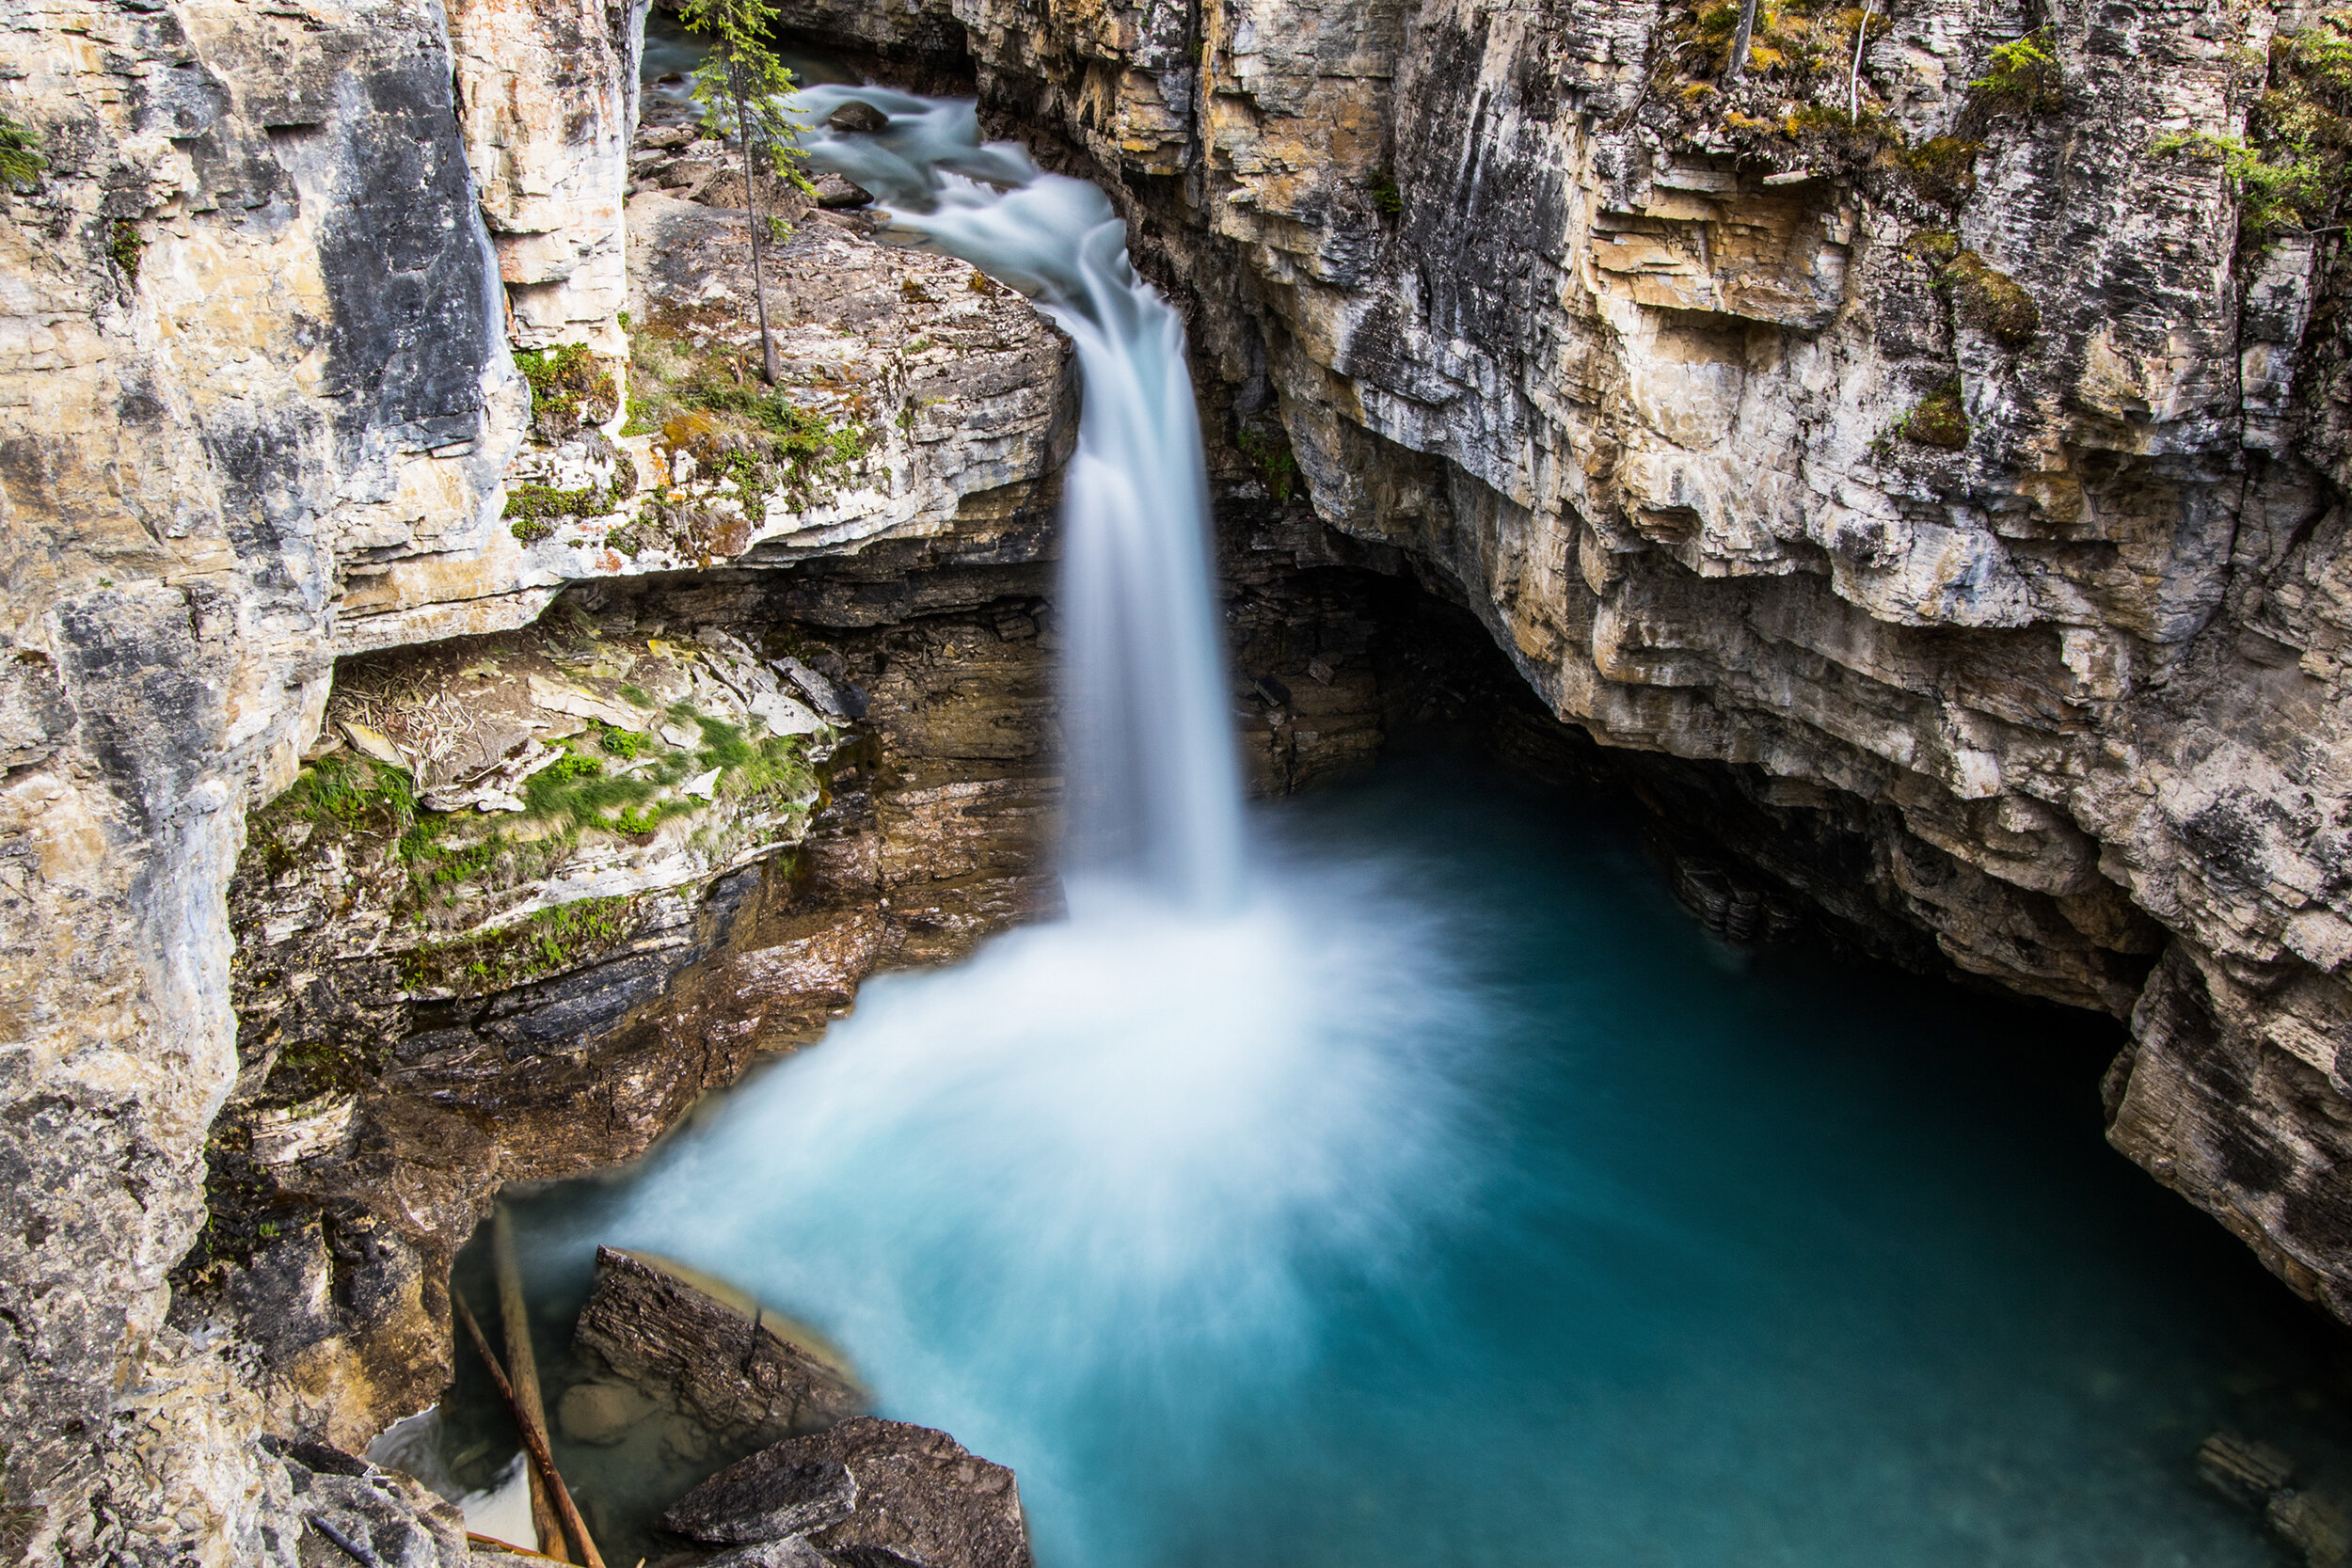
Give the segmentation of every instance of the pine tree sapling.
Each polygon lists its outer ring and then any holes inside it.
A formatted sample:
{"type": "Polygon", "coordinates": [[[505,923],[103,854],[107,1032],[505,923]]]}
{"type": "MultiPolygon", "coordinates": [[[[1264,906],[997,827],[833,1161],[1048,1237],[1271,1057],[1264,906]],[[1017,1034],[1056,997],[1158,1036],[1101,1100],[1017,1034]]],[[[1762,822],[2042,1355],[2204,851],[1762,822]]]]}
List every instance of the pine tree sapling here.
{"type": "Polygon", "coordinates": [[[777,10],[764,0],[687,0],[680,14],[685,26],[710,39],[708,54],[693,74],[692,98],[704,108],[707,123],[735,144],[740,159],[749,210],[754,293],[762,346],[762,378],[771,386],[779,376],[778,361],[765,307],[764,264],[766,228],[758,209],[758,175],[763,167],[812,195],[815,187],[803,171],[798,122],[792,118],[793,78],[775,55],[769,37],[777,10]]]}

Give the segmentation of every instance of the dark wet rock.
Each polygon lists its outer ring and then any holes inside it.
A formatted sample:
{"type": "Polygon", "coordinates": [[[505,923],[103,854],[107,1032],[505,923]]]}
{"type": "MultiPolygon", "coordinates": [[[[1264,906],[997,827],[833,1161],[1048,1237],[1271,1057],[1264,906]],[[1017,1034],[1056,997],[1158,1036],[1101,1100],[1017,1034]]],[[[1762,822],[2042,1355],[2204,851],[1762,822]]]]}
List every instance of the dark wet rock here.
{"type": "Polygon", "coordinates": [[[888,125],[888,117],[871,105],[861,101],[852,101],[843,104],[827,118],[826,126],[833,131],[846,133],[874,133],[883,130],[888,125]]]}
{"type": "Polygon", "coordinates": [[[736,1449],[820,1431],[865,1409],[865,1395],[840,1369],[786,1335],[756,1307],[732,1306],[667,1269],[619,1249],[599,1247],[596,1260],[597,1283],[574,1329],[576,1344],[599,1355],[619,1378],[648,1391],[666,1392],[679,1409],[736,1449]]]}
{"type": "Polygon", "coordinates": [[[850,1517],[858,1500],[858,1487],[848,1467],[834,1460],[806,1460],[758,1465],[748,1461],[724,1470],[675,1505],[663,1516],[664,1527],[698,1541],[729,1544],[775,1542],[832,1526],[850,1517]]]}
{"type": "Polygon", "coordinates": [[[797,1508],[813,1513],[846,1495],[850,1507],[825,1525],[799,1527],[812,1547],[839,1568],[1031,1568],[1032,1560],[1013,1472],[971,1453],[945,1433],[906,1423],[859,1417],[815,1436],[781,1442],[722,1471],[674,1508],[664,1523],[704,1541],[741,1541],[797,1508]]]}
{"type": "Polygon", "coordinates": [[[849,209],[869,205],[873,199],[872,194],[839,173],[828,172],[818,176],[815,182],[818,206],[829,209],[849,209]]]}
{"type": "Polygon", "coordinates": [[[795,1535],[773,1541],[739,1546],[705,1560],[700,1568],[835,1568],[834,1561],[811,1546],[805,1538],[795,1535]]]}

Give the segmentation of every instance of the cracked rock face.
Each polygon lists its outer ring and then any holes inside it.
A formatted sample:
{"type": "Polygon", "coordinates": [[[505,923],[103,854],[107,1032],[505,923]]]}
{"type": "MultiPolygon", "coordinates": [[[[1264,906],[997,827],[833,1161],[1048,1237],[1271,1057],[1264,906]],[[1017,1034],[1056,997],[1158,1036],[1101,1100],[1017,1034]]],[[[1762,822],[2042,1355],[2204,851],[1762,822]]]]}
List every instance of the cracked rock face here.
{"type": "Polygon", "coordinates": [[[2344,419],[2336,397],[2338,262],[2306,238],[2240,248],[2233,205],[2214,166],[2147,155],[2161,132],[2241,135],[2249,89],[2233,75],[2293,18],[2267,5],[2206,15],[2145,5],[2044,11],[2064,86],[2057,103],[2010,113],[1972,93],[1992,44],[2029,29],[2017,8],[1906,5],[1812,103],[1863,104],[1867,135],[1832,136],[1771,83],[1721,90],[1674,7],[1243,0],[1203,8],[968,2],[868,13],[796,0],[786,20],[844,44],[971,75],[1009,131],[1044,136],[1122,201],[1142,262],[1190,302],[1205,402],[1263,453],[1274,432],[1325,522],[1413,557],[1476,612],[1551,709],[1607,743],[1741,766],[1748,803],[1803,840],[1860,821],[1868,849],[1849,886],[1813,890],[1862,920],[1929,935],[1948,963],[2024,991],[2134,1019],[2136,1043],[2109,1082],[2116,1144],[2232,1227],[2298,1290],[2352,1317],[2352,1227],[2339,1166],[2351,1153],[2351,867],[2345,849],[2344,419]]]}

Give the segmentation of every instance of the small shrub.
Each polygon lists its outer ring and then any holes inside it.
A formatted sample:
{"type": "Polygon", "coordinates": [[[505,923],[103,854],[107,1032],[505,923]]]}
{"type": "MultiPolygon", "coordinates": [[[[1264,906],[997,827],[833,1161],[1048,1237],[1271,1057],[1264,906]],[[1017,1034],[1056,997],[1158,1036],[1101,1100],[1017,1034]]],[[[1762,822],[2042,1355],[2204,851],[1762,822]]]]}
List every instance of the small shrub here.
{"type": "Polygon", "coordinates": [[[1375,209],[1386,217],[1393,218],[1402,214],[1404,203],[1401,192],[1392,175],[1383,173],[1376,178],[1371,188],[1371,196],[1375,209]]]}
{"type": "Polygon", "coordinates": [[[2046,27],[1993,49],[1984,75],[1969,82],[1970,106],[1981,113],[2012,115],[2028,120],[2059,109],[2063,100],[2062,71],[2054,54],[2051,31],[2046,27]]]}
{"type": "Polygon", "coordinates": [[[639,732],[626,730],[599,721],[591,721],[600,749],[608,754],[627,761],[635,759],[648,751],[653,744],[651,736],[639,732]]]}
{"type": "Polygon", "coordinates": [[[1961,383],[1957,379],[1946,382],[1925,396],[1898,424],[1898,434],[1906,440],[1923,446],[1946,450],[1965,449],[1972,434],[1963,401],[1961,383]]]}

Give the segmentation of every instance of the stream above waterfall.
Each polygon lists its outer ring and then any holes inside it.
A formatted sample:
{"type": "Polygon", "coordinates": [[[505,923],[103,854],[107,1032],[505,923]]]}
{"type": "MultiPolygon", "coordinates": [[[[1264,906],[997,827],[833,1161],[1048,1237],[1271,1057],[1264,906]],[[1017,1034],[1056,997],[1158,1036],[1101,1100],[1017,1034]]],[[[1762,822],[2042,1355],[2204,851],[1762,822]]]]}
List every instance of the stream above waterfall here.
{"type": "MultiPolygon", "coordinates": [[[[2304,1316],[2227,1236],[2103,1146],[2095,1084],[2114,1026],[1869,967],[1725,950],[1674,904],[1629,830],[1598,812],[1451,771],[1417,771],[1267,808],[1255,816],[1259,893],[1216,922],[1019,930],[956,969],[879,977],[828,1039],[725,1095],[635,1170],[515,1200],[552,1365],[599,1242],[676,1256],[824,1330],[871,1381],[883,1414],[941,1428],[1017,1471],[1044,1568],[1453,1564],[2216,1568],[2276,1560],[2252,1523],[2195,1485],[2190,1456],[2216,1426],[2282,1420],[2304,1316]]],[[[591,1510],[626,1513],[640,1473],[604,1449],[564,1449],[591,1510]]]]}

